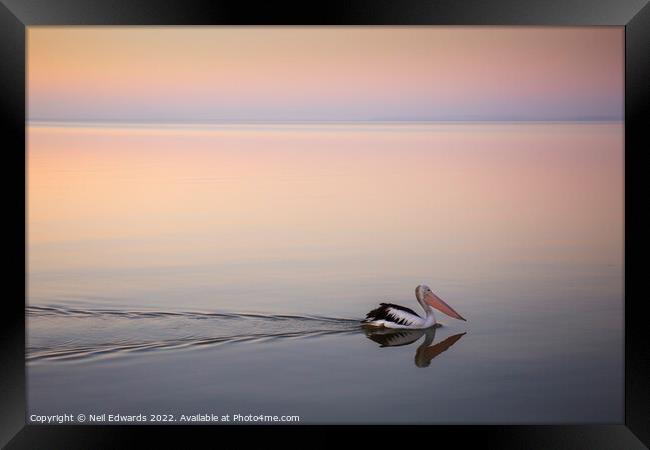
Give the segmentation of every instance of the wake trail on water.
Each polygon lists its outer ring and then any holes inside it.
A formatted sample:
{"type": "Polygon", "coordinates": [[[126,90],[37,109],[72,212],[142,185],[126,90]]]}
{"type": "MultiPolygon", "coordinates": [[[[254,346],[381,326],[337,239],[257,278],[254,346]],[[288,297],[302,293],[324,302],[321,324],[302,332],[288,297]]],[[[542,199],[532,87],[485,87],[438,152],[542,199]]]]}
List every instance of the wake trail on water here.
{"type": "Polygon", "coordinates": [[[99,357],[109,357],[131,352],[148,352],[160,350],[222,345],[240,342],[268,342],[281,339],[314,337],[336,334],[357,333],[361,331],[358,319],[343,318],[309,315],[268,314],[229,312],[163,311],[95,309],[84,309],[55,306],[28,306],[26,310],[28,325],[28,342],[26,358],[28,362],[47,361],[67,361],[99,357]]]}

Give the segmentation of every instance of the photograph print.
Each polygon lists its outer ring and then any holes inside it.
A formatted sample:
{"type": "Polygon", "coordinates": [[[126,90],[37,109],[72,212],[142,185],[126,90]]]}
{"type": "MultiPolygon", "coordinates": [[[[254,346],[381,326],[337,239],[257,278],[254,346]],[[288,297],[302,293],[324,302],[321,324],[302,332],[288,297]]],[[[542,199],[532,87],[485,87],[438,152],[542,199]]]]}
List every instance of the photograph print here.
{"type": "Polygon", "coordinates": [[[622,423],[624,418],[624,27],[269,26],[261,27],[29,26],[26,31],[27,123],[26,177],[27,275],[26,324],[27,420],[28,424],[281,425],[308,424],[561,424],[622,423]]]}

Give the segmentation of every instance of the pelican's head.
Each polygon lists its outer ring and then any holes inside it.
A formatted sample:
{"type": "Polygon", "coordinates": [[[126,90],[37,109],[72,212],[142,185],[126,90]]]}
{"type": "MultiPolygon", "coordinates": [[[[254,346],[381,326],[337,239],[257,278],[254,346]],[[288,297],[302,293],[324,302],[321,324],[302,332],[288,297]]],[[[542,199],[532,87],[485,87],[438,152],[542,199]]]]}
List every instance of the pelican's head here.
{"type": "Polygon", "coordinates": [[[429,287],[425,285],[418,285],[415,291],[417,300],[421,303],[428,305],[437,309],[450,317],[465,321],[465,319],[445,302],[433,293],[429,287]]]}

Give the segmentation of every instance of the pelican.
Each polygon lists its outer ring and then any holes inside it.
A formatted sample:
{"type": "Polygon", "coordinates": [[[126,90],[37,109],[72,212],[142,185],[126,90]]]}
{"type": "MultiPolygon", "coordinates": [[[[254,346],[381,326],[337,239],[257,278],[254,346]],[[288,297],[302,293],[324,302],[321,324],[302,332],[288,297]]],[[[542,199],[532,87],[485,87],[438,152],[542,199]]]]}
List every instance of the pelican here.
{"type": "Polygon", "coordinates": [[[412,310],[408,308],[390,303],[380,303],[380,307],[373,310],[368,313],[362,323],[367,326],[381,327],[399,329],[426,329],[437,325],[433,308],[437,309],[450,317],[465,321],[467,321],[445,302],[433,293],[429,287],[425,285],[418,285],[415,290],[416,299],[425,311],[425,316],[422,317],[412,310]]]}

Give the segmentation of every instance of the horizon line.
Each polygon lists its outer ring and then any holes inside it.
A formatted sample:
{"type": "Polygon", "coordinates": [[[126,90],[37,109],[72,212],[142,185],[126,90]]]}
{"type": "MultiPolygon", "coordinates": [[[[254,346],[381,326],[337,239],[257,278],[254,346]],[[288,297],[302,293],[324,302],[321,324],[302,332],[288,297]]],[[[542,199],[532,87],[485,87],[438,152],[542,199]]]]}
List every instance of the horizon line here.
{"type": "Polygon", "coordinates": [[[269,119],[251,120],[206,120],[184,121],[162,120],[131,120],[109,119],[44,119],[38,118],[26,119],[26,124],[81,124],[150,125],[235,125],[258,124],[377,124],[411,124],[418,123],[422,124],[459,123],[542,123],[583,122],[624,122],[624,117],[585,117],[581,118],[550,118],[528,119],[511,118],[489,119],[372,119],[340,119],[276,120],[269,119]]]}

